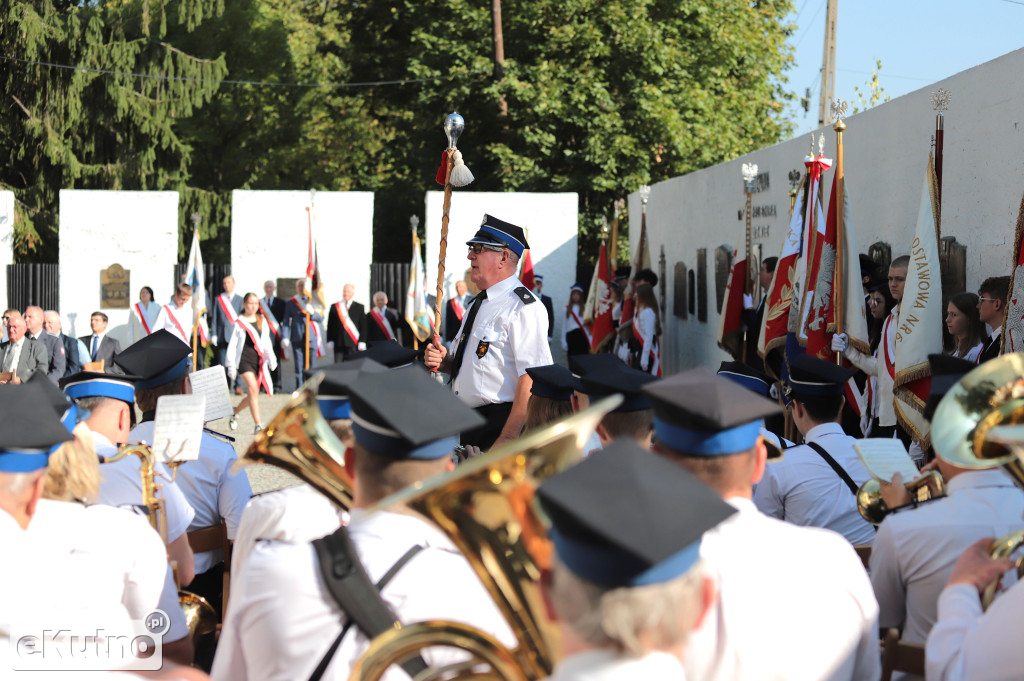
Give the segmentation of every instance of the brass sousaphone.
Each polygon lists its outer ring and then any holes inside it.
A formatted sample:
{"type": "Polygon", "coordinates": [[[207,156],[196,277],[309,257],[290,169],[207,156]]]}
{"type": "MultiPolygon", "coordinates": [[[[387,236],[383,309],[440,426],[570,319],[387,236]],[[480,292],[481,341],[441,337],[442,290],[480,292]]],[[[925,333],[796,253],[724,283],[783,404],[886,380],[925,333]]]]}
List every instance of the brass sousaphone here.
{"type": "MultiPolygon", "coordinates": [[[[438,476],[384,499],[369,511],[399,507],[417,513],[437,525],[462,552],[486,588],[515,635],[518,644],[512,651],[487,633],[458,622],[430,621],[397,627],[377,637],[353,669],[349,679],[367,681],[379,679],[389,667],[429,646],[454,646],[470,652],[474,665],[487,664],[499,679],[529,681],[547,677],[560,656],[558,630],[548,618],[539,589],[540,572],[550,567],[552,549],[547,536],[547,526],[533,497],[539,482],[579,462],[589,437],[603,416],[623,400],[617,395],[601,400],[583,411],[462,464],[449,474],[438,476]]],[[[457,670],[445,669],[430,672],[448,678],[457,670]]]]}
{"type": "MultiPolygon", "coordinates": [[[[1021,429],[1016,427],[1024,424],[1024,354],[1014,352],[986,362],[970,372],[948,391],[935,410],[931,430],[933,445],[937,455],[954,466],[967,469],[980,470],[1002,467],[1020,488],[1024,489],[1024,463],[1015,451],[1024,446],[1021,429]]],[[[997,541],[992,551],[993,557],[1009,557],[1024,540],[1024,529],[1005,536],[997,541]]],[[[988,607],[994,599],[997,583],[987,586],[982,599],[983,607],[988,607]]],[[[1024,560],[1018,560],[1018,574],[1024,573],[1024,560]]]]}

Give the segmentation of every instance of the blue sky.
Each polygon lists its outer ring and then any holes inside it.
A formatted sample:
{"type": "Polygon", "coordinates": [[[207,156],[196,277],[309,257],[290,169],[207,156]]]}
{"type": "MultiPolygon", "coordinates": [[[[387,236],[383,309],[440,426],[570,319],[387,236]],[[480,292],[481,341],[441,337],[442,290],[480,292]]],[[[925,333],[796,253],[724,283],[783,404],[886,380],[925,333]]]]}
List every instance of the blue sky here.
{"type": "MultiPolygon", "coordinates": [[[[838,0],[835,96],[849,101],[852,109],[856,98],[853,86],[865,91],[877,58],[881,59],[880,84],[891,98],[926,87],[937,81],[1020,48],[1024,45],[1024,0],[838,0]]],[[[823,52],[826,0],[794,0],[795,9],[790,19],[797,27],[789,43],[794,46],[796,65],[787,72],[788,81],[784,87],[802,97],[807,86],[811,88],[811,107],[806,116],[798,101],[791,103],[787,110],[795,126],[794,133],[798,137],[816,128],[823,52]]],[[[954,91],[951,110],[966,103],[957,102],[954,91]]]]}

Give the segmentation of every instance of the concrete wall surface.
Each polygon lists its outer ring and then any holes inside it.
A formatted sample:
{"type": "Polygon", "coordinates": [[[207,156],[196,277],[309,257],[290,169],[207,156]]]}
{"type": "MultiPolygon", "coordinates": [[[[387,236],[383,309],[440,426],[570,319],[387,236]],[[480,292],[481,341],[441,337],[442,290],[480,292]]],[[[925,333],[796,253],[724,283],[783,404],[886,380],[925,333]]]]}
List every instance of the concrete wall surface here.
{"type": "Polygon", "coordinates": [[[7,303],[7,265],[13,264],[13,245],[15,212],[14,191],[0,191],[0,299],[6,309],[7,303]]]}
{"type": "MultiPolygon", "coordinates": [[[[480,226],[484,213],[525,228],[535,273],[544,275],[544,294],[552,298],[554,309],[554,348],[559,348],[562,321],[570,287],[575,281],[577,260],[578,198],[577,193],[528,193],[476,192],[455,190],[451,203],[444,289],[446,297],[453,294],[455,281],[468,277],[467,242],[480,226]]],[[[429,295],[435,293],[443,206],[443,191],[430,191],[425,196],[426,229],[425,264],[429,295]]],[[[590,282],[583,282],[585,288],[590,282]]]]}
{"type": "MultiPolygon", "coordinates": [[[[239,295],[252,291],[263,296],[263,283],[268,279],[304,277],[308,259],[308,221],[306,208],[310,206],[310,191],[262,191],[234,190],[232,194],[232,232],[231,241],[232,269],[239,295]]],[[[369,306],[370,265],[372,260],[373,192],[333,192],[323,191],[315,193],[313,228],[327,305],[340,300],[344,285],[351,282],[356,288],[355,299],[369,306]]],[[[287,299],[296,292],[280,290],[276,294],[287,299]]]]}
{"type": "Polygon", "coordinates": [[[92,311],[103,310],[109,317],[108,333],[124,346],[128,344],[128,324],[130,309],[101,308],[100,272],[116,262],[130,272],[130,304],[137,302],[140,289],[144,286],[152,287],[157,302],[164,303],[171,298],[178,243],[178,193],[173,191],[64,190],[59,191],[60,312],[64,334],[82,336],[91,333],[89,321],[92,311]]]}
{"type": "MultiPolygon", "coordinates": [[[[890,244],[893,257],[909,252],[936,121],[929,94],[940,87],[952,91],[952,102],[946,115],[942,203],[942,236],[952,236],[967,247],[966,289],[974,292],[985,277],[1010,274],[1015,225],[1024,187],[1024,82],[1018,76],[1024,68],[1024,50],[1019,50],[846,119],[844,139],[845,174],[850,220],[856,228],[861,253],[878,240],[890,244]]],[[[715,369],[726,353],[717,348],[718,309],[715,291],[715,250],[722,245],[743,247],[745,194],[740,165],[755,162],[761,175],[753,199],[753,250],[763,257],[778,256],[789,219],[788,172],[802,169],[811,144],[808,136],[752,152],[743,157],[653,186],[647,210],[648,231],[655,270],[660,248],[665,247],[667,273],[662,364],[668,374],[703,364],[715,369]],[[684,320],[674,316],[673,270],[678,262],[696,271],[698,249],[706,249],[708,320],[702,324],[694,314],[684,320]]],[[[629,196],[630,238],[635,249],[640,231],[641,204],[638,193],[629,196]]],[[[836,137],[830,126],[815,133],[825,132],[825,156],[835,159],[836,137]]],[[[824,175],[826,203],[835,169],[824,175]]]]}

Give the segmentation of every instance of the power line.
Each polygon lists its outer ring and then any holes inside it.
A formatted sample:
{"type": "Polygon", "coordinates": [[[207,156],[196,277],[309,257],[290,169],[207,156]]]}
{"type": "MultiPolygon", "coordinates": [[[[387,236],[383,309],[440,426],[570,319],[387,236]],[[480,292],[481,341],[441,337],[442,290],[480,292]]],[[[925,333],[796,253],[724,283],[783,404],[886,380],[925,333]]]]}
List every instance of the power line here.
{"type": "Polygon", "coordinates": [[[822,2],[822,4],[819,4],[818,9],[808,22],[807,28],[794,46],[794,50],[798,47],[805,37],[810,33],[810,29],[813,25],[815,20],[827,3],[828,2],[822,2]]]}
{"type": "Polygon", "coordinates": [[[79,71],[107,75],[116,75],[155,80],[204,83],[216,83],[222,85],[237,85],[310,88],[351,88],[390,85],[401,85],[450,80],[466,75],[475,76],[484,74],[484,72],[471,72],[432,77],[343,83],[329,82],[313,82],[309,83],[200,78],[137,73],[84,67],[18,58],[7,55],[0,55],[1,58],[9,61],[58,69],[79,71]]]}
{"type": "MultiPolygon", "coordinates": [[[[890,78],[928,82],[934,82],[940,79],[934,78],[917,77],[909,76],[897,75],[889,73],[882,73],[878,70],[877,74],[879,79],[886,78],[890,78]]],[[[861,71],[850,69],[836,69],[843,72],[861,75],[875,75],[870,72],[861,71]]]]}

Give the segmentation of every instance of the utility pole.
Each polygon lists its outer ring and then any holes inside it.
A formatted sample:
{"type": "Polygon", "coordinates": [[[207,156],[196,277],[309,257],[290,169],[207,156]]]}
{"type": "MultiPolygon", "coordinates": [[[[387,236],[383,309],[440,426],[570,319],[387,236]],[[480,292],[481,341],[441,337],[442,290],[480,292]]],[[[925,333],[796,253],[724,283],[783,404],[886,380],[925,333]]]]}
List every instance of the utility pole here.
{"type": "Polygon", "coordinates": [[[834,93],[834,87],[838,0],[827,0],[822,76],[818,120],[818,126],[832,123],[829,111],[829,106],[833,99],[834,93]]]}
{"type": "MultiPolygon", "coordinates": [[[[499,82],[503,80],[503,69],[504,55],[501,12],[501,0],[492,0],[492,19],[494,50],[494,73],[495,79],[499,82]]],[[[504,93],[501,93],[498,106],[500,116],[504,117],[508,115],[508,108],[506,99],[504,93]]]]}

